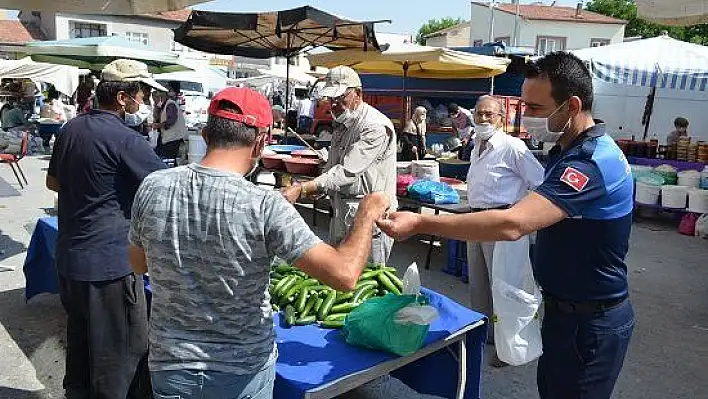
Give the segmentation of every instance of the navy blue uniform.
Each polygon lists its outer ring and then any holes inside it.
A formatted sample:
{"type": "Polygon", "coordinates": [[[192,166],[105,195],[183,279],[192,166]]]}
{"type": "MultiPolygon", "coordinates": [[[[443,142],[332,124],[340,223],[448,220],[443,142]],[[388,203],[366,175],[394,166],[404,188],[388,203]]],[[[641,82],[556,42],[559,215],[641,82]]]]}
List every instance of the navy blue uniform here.
{"type": "Polygon", "coordinates": [[[632,221],[633,199],[633,182],[630,168],[626,159],[611,137],[605,134],[605,125],[600,123],[585,132],[564,152],[558,146],[551,151],[544,181],[535,191],[568,213],[568,218],[538,232],[535,251],[534,274],[543,292],[546,302],[542,333],[544,350],[538,366],[538,385],[542,399],[609,398],[622,365],[634,324],[633,310],[628,300],[627,268],[625,262],[632,221]]]}

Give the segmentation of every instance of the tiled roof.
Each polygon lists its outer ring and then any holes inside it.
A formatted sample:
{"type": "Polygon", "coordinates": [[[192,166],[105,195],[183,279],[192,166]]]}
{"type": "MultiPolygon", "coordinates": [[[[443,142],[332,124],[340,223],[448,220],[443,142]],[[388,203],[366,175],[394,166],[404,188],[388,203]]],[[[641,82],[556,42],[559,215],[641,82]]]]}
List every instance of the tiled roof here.
{"type": "Polygon", "coordinates": [[[31,23],[24,23],[18,20],[0,20],[0,43],[5,44],[24,44],[28,42],[46,40],[45,36],[37,26],[31,23]]]}
{"type": "MultiPolygon", "coordinates": [[[[585,23],[627,24],[627,21],[582,9],[579,16],[576,16],[576,8],[572,7],[555,6],[547,5],[532,5],[519,5],[519,15],[523,18],[531,20],[542,20],[572,22],[585,23]]],[[[516,14],[516,4],[504,3],[497,5],[496,9],[511,14],[516,14]]],[[[488,3],[474,2],[472,3],[484,7],[488,7],[488,3]]]]}

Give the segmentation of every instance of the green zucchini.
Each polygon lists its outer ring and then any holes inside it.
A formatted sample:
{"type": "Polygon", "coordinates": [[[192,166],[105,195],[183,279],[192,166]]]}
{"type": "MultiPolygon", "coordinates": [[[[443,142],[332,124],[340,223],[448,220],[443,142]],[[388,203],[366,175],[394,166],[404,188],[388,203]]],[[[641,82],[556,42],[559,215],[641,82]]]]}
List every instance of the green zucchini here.
{"type": "Polygon", "coordinates": [[[331,308],[331,313],[335,314],[346,313],[350,312],[354,309],[359,305],[359,302],[348,302],[344,303],[335,305],[331,308]]]}
{"type": "Polygon", "coordinates": [[[322,305],[318,310],[317,315],[317,320],[323,320],[329,314],[332,307],[336,298],[336,291],[332,290],[330,292],[324,301],[322,305]]]}
{"type": "Polygon", "coordinates": [[[401,291],[390,279],[385,272],[382,272],[377,275],[377,279],[378,279],[382,286],[391,292],[397,295],[401,295],[401,291]]]}

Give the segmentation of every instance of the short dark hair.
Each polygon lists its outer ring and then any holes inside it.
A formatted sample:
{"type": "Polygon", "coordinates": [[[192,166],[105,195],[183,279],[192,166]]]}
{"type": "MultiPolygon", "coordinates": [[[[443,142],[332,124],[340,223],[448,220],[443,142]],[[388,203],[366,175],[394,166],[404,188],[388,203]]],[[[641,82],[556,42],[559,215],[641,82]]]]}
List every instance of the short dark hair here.
{"type": "Polygon", "coordinates": [[[458,112],[459,110],[459,106],[455,103],[450,103],[447,108],[448,110],[448,114],[453,114],[458,112]]]}
{"type": "Polygon", "coordinates": [[[589,111],[592,109],[593,99],[593,92],[592,77],[589,70],[583,61],[573,54],[566,52],[559,51],[553,52],[535,61],[528,62],[526,66],[526,79],[549,79],[552,89],[551,94],[557,104],[562,104],[573,96],[577,96],[582,102],[582,111],[589,111]]]}
{"type": "Polygon", "coordinates": [[[99,106],[106,106],[111,107],[116,106],[116,97],[119,91],[125,92],[134,98],[141,89],[139,82],[125,82],[105,81],[101,81],[96,88],[96,96],[99,106]]]}
{"type": "MultiPolygon", "coordinates": [[[[212,115],[209,115],[205,130],[206,139],[209,149],[230,149],[238,147],[252,146],[258,135],[258,129],[254,127],[246,125],[240,122],[212,115]]],[[[237,113],[241,113],[241,110],[234,104],[228,101],[221,100],[219,104],[219,109],[226,110],[237,113]]]]}
{"type": "Polygon", "coordinates": [[[686,128],[689,126],[689,122],[686,118],[682,117],[676,117],[674,121],[674,126],[678,128],[686,128]]]}
{"type": "Polygon", "coordinates": [[[59,99],[59,96],[60,94],[53,85],[51,86],[49,86],[47,90],[47,98],[50,100],[59,99]]]}

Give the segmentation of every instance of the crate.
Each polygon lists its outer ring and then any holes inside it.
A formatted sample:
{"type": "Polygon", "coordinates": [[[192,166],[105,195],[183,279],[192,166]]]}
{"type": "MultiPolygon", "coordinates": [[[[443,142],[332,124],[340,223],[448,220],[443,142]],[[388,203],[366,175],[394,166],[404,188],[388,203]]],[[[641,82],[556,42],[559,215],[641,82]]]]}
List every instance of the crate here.
{"type": "Polygon", "coordinates": [[[460,280],[466,283],[468,282],[467,246],[466,241],[450,240],[446,240],[447,254],[447,261],[445,267],[441,270],[448,274],[460,277],[460,280]]]}

